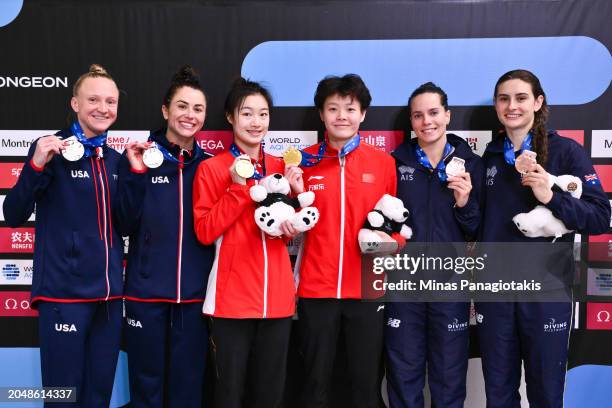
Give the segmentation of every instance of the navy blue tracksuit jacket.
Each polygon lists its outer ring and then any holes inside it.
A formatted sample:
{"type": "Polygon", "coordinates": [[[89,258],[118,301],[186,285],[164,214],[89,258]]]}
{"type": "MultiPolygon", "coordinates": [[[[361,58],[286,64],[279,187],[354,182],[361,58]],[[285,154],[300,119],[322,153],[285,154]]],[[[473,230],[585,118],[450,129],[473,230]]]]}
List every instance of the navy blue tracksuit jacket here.
{"type": "MultiPolygon", "coordinates": [[[[119,199],[117,215],[129,234],[129,251],[127,263],[125,297],[129,300],[142,301],[189,302],[203,302],[209,274],[214,257],[214,247],[202,245],[196,238],[193,225],[192,196],[193,179],[199,163],[210,156],[195,144],[191,154],[184,152],[182,164],[165,159],[160,167],[141,173],[134,173],[124,152],[121,159],[119,171],[119,199]]],[[[151,140],[166,148],[178,161],[180,157],[180,147],[167,142],[164,129],[152,134],[151,140]]]]}
{"type": "MultiPolygon", "coordinates": [[[[388,367],[387,375],[390,406],[408,408],[424,406],[423,390],[427,368],[432,399],[436,407],[463,407],[468,357],[469,333],[469,304],[465,302],[403,302],[386,303],[385,343],[388,367]]],[[[437,174],[420,164],[415,153],[417,139],[408,140],[392,153],[396,161],[397,173],[397,194],[410,212],[409,222],[413,230],[413,238],[407,243],[408,249],[418,243],[464,242],[475,238],[480,224],[480,190],[482,175],[482,162],[465,141],[456,135],[448,134],[446,139],[454,149],[444,160],[447,164],[454,156],[464,159],[466,170],[470,175],[473,187],[467,204],[462,208],[455,207],[454,191],[447,187],[447,182],[440,180],[437,174]]],[[[434,246],[433,252],[447,251],[434,246]]],[[[427,245],[418,245],[421,249],[427,245]]]]}
{"type": "MultiPolygon", "coordinates": [[[[32,166],[31,160],[38,141],[35,141],[30,148],[27,159],[17,183],[7,196],[3,205],[5,219],[10,226],[16,227],[24,223],[36,208],[34,267],[32,290],[32,303],[42,300],[65,302],[106,300],[120,298],[123,293],[122,268],[123,242],[114,222],[112,210],[115,201],[118,172],[119,154],[107,145],[103,146],[103,158],[89,157],[73,162],[65,160],[61,155],[56,155],[40,172],[32,166]]],[[[58,137],[67,137],[71,135],[70,129],[57,132],[58,137]]]]}
{"type": "MultiPolygon", "coordinates": [[[[531,407],[562,407],[569,334],[572,322],[572,302],[480,302],[475,304],[488,407],[520,407],[519,389],[521,374],[521,359],[524,363],[528,397],[531,407]]],[[[485,169],[484,191],[484,209],[481,235],[485,245],[490,242],[502,243],[510,257],[505,266],[521,269],[518,262],[528,262],[543,273],[538,279],[545,275],[544,281],[550,281],[557,285],[547,288],[567,291],[573,279],[574,269],[572,246],[575,233],[568,233],[551,245],[552,238],[526,238],[511,221],[516,214],[526,212],[541,204],[536,200],[531,188],[520,185],[520,175],[513,166],[505,161],[503,147],[504,133],[490,143],[483,157],[485,169]],[[539,246],[554,251],[543,256],[529,250],[539,246]]],[[[583,181],[583,193],[580,199],[572,198],[570,193],[553,188],[553,199],[545,206],[569,228],[581,233],[599,234],[608,230],[610,217],[610,205],[598,179],[590,159],[582,146],[570,139],[559,136],[556,132],[548,132],[548,159],[544,170],[553,175],[572,174],[583,181]]]]}

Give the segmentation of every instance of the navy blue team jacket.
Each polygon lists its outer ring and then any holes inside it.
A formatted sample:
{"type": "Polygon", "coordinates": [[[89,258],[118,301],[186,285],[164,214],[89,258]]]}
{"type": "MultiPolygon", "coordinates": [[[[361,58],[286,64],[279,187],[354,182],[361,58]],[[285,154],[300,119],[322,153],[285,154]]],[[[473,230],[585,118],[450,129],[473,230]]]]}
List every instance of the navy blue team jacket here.
{"type": "Polygon", "coordinates": [[[447,141],[455,149],[444,160],[446,164],[454,157],[464,158],[466,171],[470,173],[471,181],[473,187],[466,205],[461,208],[454,207],[455,203],[453,191],[447,187],[447,182],[441,181],[437,175],[419,163],[415,153],[416,138],[406,141],[395,150],[392,154],[396,161],[397,175],[397,195],[404,203],[410,214],[409,223],[413,230],[413,236],[410,242],[462,242],[475,238],[477,233],[480,221],[480,194],[482,175],[482,163],[480,157],[473,152],[468,144],[461,138],[452,134],[447,134],[447,141]]]}
{"type": "MultiPolygon", "coordinates": [[[[481,235],[484,247],[493,248],[497,257],[489,259],[490,264],[497,262],[496,270],[508,269],[500,278],[514,277],[528,279],[532,278],[543,283],[545,291],[570,287],[574,277],[573,251],[574,233],[568,233],[558,239],[552,245],[553,237],[529,238],[524,236],[514,224],[512,218],[517,214],[531,211],[536,205],[542,205],[534,196],[531,188],[520,185],[521,176],[514,167],[505,161],[503,147],[504,133],[489,144],[483,156],[485,169],[484,190],[484,208],[481,235]]],[[[548,132],[548,160],[544,170],[553,175],[575,175],[583,181],[583,193],[580,199],[573,198],[569,193],[553,187],[553,197],[546,207],[571,230],[575,230],[579,233],[598,234],[608,231],[610,216],[610,205],[598,179],[592,164],[583,147],[571,139],[559,136],[556,132],[548,132]]]]}
{"type": "MultiPolygon", "coordinates": [[[[71,163],[58,154],[39,172],[32,165],[31,161],[38,139],[31,146],[24,166],[17,183],[6,197],[3,206],[5,219],[12,228],[25,223],[36,207],[33,284],[32,289],[32,303],[41,300],[63,302],[107,300],[121,297],[123,292],[122,271],[123,243],[120,233],[115,227],[112,211],[114,206],[120,155],[106,144],[102,149],[103,157],[88,157],[71,163]]],[[[60,130],[56,135],[60,137],[67,137],[71,135],[70,129],[60,130]]]]}
{"type": "MultiPolygon", "coordinates": [[[[166,159],[160,167],[141,173],[132,172],[125,151],[121,159],[119,173],[119,200],[117,216],[129,234],[129,245],[126,274],[125,299],[139,301],[184,302],[200,302],[204,300],[209,273],[214,259],[214,246],[206,246],[199,243],[195,235],[193,222],[192,185],[198,164],[210,156],[195,145],[191,153],[184,151],[182,164],[166,159]]],[[[172,144],[165,138],[165,129],[152,133],[150,139],[162,146],[179,161],[181,154],[180,147],[172,144]]]]}
{"type": "MultiPolygon", "coordinates": [[[[583,183],[583,191],[581,199],[576,199],[566,192],[553,188],[553,199],[545,206],[570,229],[581,233],[600,234],[608,231],[610,219],[610,205],[598,179],[592,164],[583,147],[571,139],[560,136],[552,130],[548,135],[548,159],[545,170],[555,176],[569,174],[579,177],[583,183]]],[[[536,206],[542,204],[534,197],[531,188],[520,185],[520,174],[504,160],[503,141],[506,134],[502,134],[489,144],[483,156],[484,165],[486,169],[484,193],[485,205],[482,228],[482,240],[486,242],[550,242],[553,238],[526,238],[511,221],[516,214],[530,211],[536,206]]],[[[574,242],[574,233],[568,233],[556,241],[574,242]]]]}

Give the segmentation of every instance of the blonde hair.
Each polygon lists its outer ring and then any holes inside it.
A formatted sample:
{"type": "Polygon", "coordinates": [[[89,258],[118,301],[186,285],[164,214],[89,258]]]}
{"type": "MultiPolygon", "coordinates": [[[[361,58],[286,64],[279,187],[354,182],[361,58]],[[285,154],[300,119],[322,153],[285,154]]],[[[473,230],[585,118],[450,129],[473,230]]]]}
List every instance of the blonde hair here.
{"type": "Polygon", "coordinates": [[[76,96],[80,87],[85,79],[90,78],[106,78],[114,82],[114,80],[106,70],[105,68],[98,64],[93,64],[89,66],[89,71],[81,75],[76,81],[73,86],[73,96],[76,96]]]}

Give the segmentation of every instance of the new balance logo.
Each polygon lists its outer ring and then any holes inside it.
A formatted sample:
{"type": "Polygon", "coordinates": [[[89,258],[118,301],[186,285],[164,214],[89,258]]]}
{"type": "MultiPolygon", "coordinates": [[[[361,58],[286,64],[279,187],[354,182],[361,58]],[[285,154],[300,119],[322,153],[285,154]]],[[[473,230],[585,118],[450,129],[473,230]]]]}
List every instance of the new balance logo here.
{"type": "Polygon", "coordinates": [[[389,318],[387,324],[389,326],[395,328],[399,328],[400,324],[401,324],[401,320],[392,318],[389,318]]]}

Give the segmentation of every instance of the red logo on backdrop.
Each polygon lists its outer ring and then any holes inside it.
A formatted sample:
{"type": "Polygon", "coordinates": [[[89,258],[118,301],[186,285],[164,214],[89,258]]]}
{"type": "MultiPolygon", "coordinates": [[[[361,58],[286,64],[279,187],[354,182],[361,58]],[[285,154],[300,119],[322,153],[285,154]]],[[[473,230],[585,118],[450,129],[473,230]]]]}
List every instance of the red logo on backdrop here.
{"type": "Polygon", "coordinates": [[[0,317],[15,316],[23,317],[24,316],[38,316],[38,312],[30,308],[30,292],[8,291],[4,292],[0,292],[0,317]]]}
{"type": "Polygon", "coordinates": [[[557,133],[562,136],[568,138],[572,139],[578,143],[584,146],[584,130],[557,130],[557,133]]]}
{"type": "Polygon", "coordinates": [[[404,131],[366,131],[360,130],[360,141],[373,146],[380,150],[390,153],[392,151],[401,144],[404,138],[404,131]]]}
{"type": "Polygon", "coordinates": [[[612,165],[595,165],[594,167],[600,181],[605,192],[612,192],[612,165]]]}
{"type": "Polygon", "coordinates": [[[601,235],[593,236],[589,236],[588,257],[588,261],[597,261],[612,262],[612,234],[603,234],[601,235]]]}
{"type": "Polygon", "coordinates": [[[32,253],[34,248],[34,228],[0,228],[0,253],[32,253]]]}
{"type": "Polygon", "coordinates": [[[11,188],[15,185],[23,167],[24,163],[0,163],[0,188],[11,188]]]}
{"type": "Polygon", "coordinates": [[[233,135],[232,131],[200,131],[195,134],[195,139],[199,146],[205,151],[211,154],[215,155],[229,149],[233,140],[233,135]]]}
{"type": "Polygon", "coordinates": [[[587,303],[587,329],[596,330],[612,330],[612,303],[587,303]]]}

